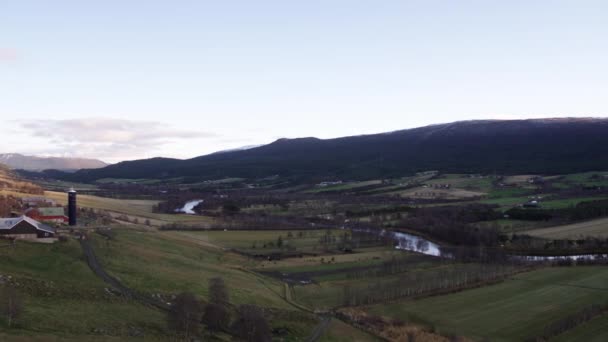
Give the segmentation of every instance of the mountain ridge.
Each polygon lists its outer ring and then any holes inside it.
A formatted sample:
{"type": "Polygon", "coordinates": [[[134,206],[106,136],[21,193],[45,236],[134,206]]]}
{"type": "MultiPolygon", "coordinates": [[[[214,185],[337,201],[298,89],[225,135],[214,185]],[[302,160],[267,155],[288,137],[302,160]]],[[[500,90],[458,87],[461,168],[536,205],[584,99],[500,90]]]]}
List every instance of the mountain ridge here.
{"type": "Polygon", "coordinates": [[[608,119],[598,118],[570,119],[548,118],[523,120],[474,120],[432,125],[383,133],[326,139],[310,138],[280,139],[266,145],[250,149],[201,156],[184,160],[161,158],[124,162],[94,170],[81,170],[66,178],[82,181],[92,181],[103,178],[158,178],[191,177],[199,179],[209,179],[229,177],[257,178],[275,174],[300,179],[364,179],[388,177],[428,170],[461,173],[496,172],[507,173],[566,173],[608,168],[608,146],[605,142],[608,135],[608,119]]]}
{"type": "Polygon", "coordinates": [[[4,153],[0,155],[0,164],[3,164],[13,169],[19,169],[31,171],[41,171],[47,169],[53,169],[67,171],[75,171],[81,169],[89,169],[100,168],[110,165],[97,159],[83,158],[53,157],[43,157],[19,154],[20,153],[4,153]]]}

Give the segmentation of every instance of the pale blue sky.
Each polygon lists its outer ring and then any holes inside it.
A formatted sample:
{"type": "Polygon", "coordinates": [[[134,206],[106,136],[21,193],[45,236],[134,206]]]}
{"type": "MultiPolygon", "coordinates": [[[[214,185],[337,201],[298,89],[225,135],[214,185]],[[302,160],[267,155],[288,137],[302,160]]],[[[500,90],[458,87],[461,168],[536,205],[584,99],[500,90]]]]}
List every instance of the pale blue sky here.
{"type": "Polygon", "coordinates": [[[158,156],[186,158],[233,147],[266,143],[280,137],[316,136],[323,138],[389,131],[436,123],[470,119],[593,116],[608,116],[608,1],[448,1],[353,1],[229,1],[123,1],[0,0],[0,134],[9,138],[0,140],[0,152],[88,156],[110,161],[158,156]]]}

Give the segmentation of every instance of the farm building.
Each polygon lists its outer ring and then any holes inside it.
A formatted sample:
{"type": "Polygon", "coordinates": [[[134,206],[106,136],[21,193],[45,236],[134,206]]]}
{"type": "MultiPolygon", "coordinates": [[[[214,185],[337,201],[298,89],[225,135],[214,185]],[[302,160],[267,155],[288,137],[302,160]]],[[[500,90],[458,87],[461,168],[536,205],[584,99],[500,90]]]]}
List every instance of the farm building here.
{"type": "Polygon", "coordinates": [[[57,203],[53,200],[42,196],[36,196],[32,197],[25,197],[21,199],[22,203],[30,207],[43,206],[55,206],[56,204],[57,203]]]}
{"type": "Polygon", "coordinates": [[[40,208],[30,208],[25,211],[25,215],[38,221],[59,223],[64,224],[68,224],[68,217],[65,215],[63,207],[42,207],[40,208]]]}
{"type": "Polygon", "coordinates": [[[42,238],[53,238],[55,235],[55,230],[52,228],[26,216],[22,216],[17,218],[0,218],[0,237],[27,240],[34,240],[42,238]]]}
{"type": "Polygon", "coordinates": [[[538,208],[540,207],[540,203],[536,200],[531,200],[521,205],[522,207],[527,208],[538,208]]]}

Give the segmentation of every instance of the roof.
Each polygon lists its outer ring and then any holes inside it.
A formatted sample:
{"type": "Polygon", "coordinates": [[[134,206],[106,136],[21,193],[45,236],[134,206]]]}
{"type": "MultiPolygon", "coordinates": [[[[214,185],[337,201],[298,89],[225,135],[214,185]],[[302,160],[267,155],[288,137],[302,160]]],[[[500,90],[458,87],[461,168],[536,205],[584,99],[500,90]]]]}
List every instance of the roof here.
{"type": "Polygon", "coordinates": [[[0,229],[5,229],[9,230],[11,229],[20,223],[24,221],[28,223],[34,227],[38,230],[40,230],[51,233],[55,233],[54,229],[48,226],[26,216],[22,216],[15,218],[0,218],[0,229]]]}
{"type": "Polygon", "coordinates": [[[34,202],[35,201],[50,202],[54,202],[54,200],[47,198],[43,196],[35,196],[31,197],[23,197],[22,200],[25,201],[30,201],[34,202]]]}
{"type": "Polygon", "coordinates": [[[60,207],[41,207],[43,208],[38,208],[38,212],[39,212],[41,216],[65,216],[64,208],[60,207]]]}

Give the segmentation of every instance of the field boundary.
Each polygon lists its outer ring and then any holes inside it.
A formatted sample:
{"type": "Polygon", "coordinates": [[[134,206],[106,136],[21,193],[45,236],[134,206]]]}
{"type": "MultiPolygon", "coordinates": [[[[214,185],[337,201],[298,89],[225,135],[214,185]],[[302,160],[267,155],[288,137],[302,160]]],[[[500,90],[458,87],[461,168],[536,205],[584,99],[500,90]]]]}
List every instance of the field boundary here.
{"type": "Polygon", "coordinates": [[[108,284],[127,298],[135,300],[147,305],[155,307],[164,311],[169,311],[170,307],[167,303],[162,302],[141,294],[134,290],[126,286],[117,279],[109,274],[105,270],[98,260],[90,243],[86,235],[82,235],[79,240],[80,241],[80,245],[85,256],[88,266],[93,272],[95,274],[108,284]]]}

